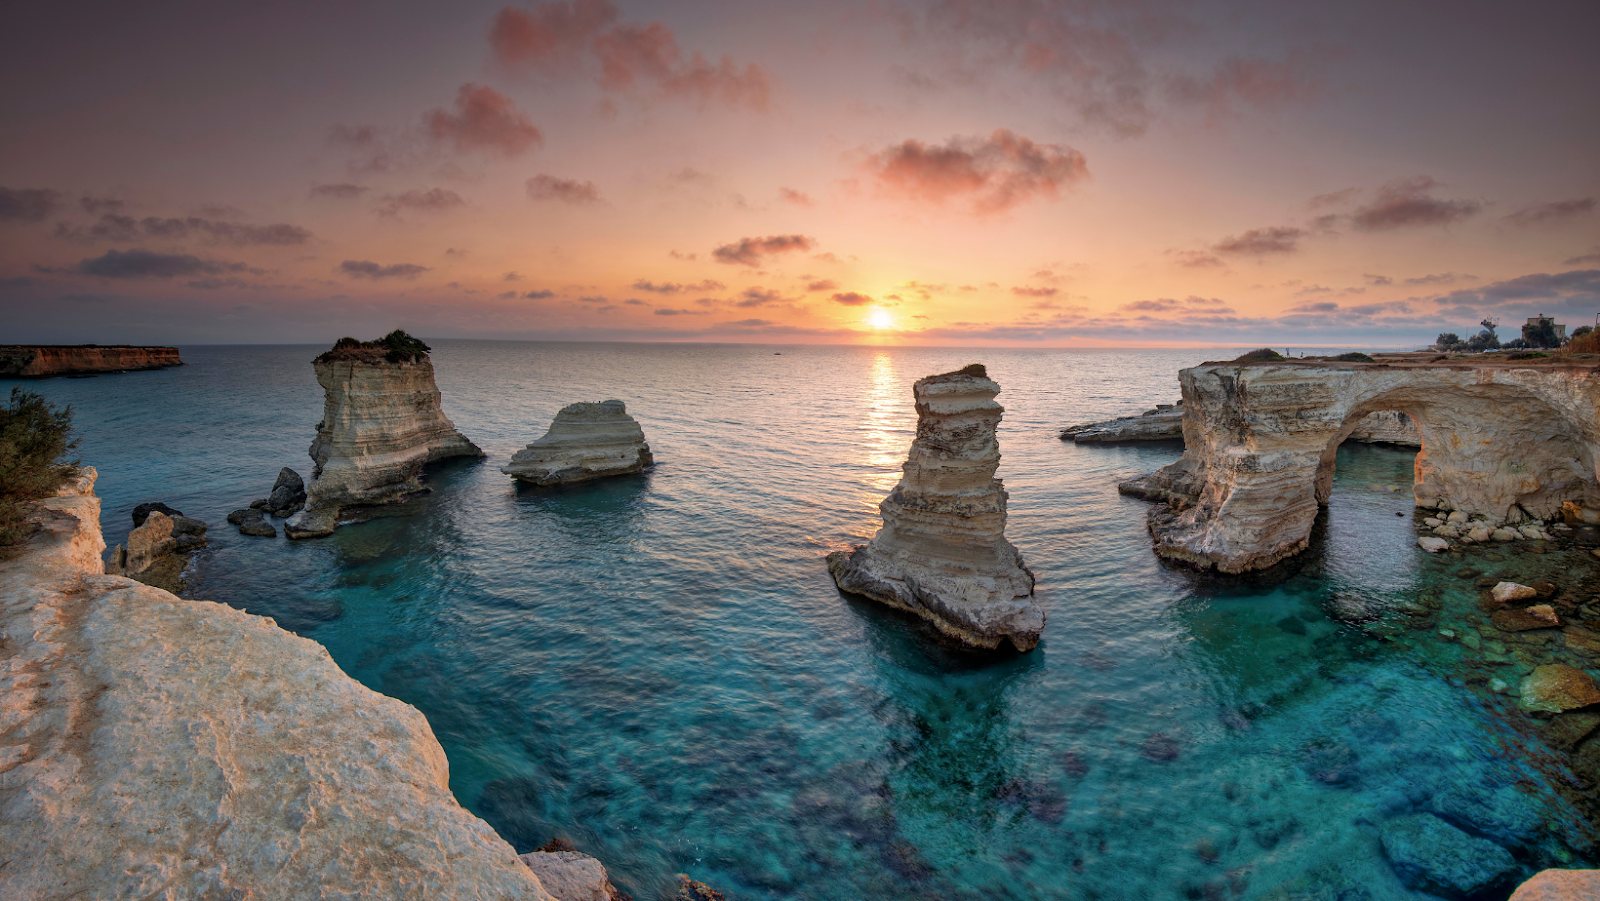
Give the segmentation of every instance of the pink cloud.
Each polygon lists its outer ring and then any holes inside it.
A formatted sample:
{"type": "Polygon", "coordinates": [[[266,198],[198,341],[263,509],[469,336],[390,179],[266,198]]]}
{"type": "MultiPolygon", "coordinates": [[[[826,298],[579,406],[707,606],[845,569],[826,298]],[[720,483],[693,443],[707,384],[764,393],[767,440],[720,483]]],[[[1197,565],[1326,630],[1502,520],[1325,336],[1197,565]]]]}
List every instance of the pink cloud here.
{"type": "Polygon", "coordinates": [[[810,196],[804,192],[786,187],[780,187],[778,191],[779,198],[794,205],[804,207],[811,207],[815,204],[810,196]]]}
{"type": "Polygon", "coordinates": [[[1055,199],[1062,188],[1069,187],[1089,177],[1084,155],[1065,145],[1039,144],[1001,128],[986,138],[954,138],[941,147],[910,139],[872,156],[867,166],[880,184],[891,192],[916,200],[939,204],[955,198],[971,200],[973,212],[984,214],[1002,212],[1037,198],[1055,199]]]}
{"type": "Polygon", "coordinates": [[[855,292],[843,292],[841,293],[835,293],[832,297],[833,301],[842,305],[849,306],[861,306],[874,303],[874,299],[866,295],[855,292]]]}
{"type": "Polygon", "coordinates": [[[591,182],[560,178],[546,174],[541,174],[529,179],[526,183],[526,190],[530,199],[542,201],[549,200],[575,205],[596,204],[602,202],[598,188],[591,182]]]}
{"type": "Polygon", "coordinates": [[[1249,230],[1237,236],[1231,236],[1214,245],[1214,250],[1219,253],[1238,255],[1261,255],[1292,253],[1298,250],[1298,240],[1306,235],[1302,229],[1290,227],[1272,227],[1249,230]]]}
{"type": "Polygon", "coordinates": [[[459,88],[453,113],[438,108],[425,115],[428,132],[435,139],[452,143],[458,151],[484,150],[514,156],[543,144],[543,134],[526,116],[519,112],[510,98],[488,87],[468,83],[459,88]]]}
{"type": "Polygon", "coordinates": [[[1351,215],[1351,220],[1357,228],[1368,231],[1380,231],[1417,226],[1448,225],[1471,217],[1480,211],[1483,204],[1475,201],[1443,200],[1432,196],[1432,191],[1440,185],[1434,180],[1426,175],[1391,182],[1379,188],[1374,202],[1358,209],[1351,215]]]}
{"type": "Polygon", "coordinates": [[[1596,205],[1595,198],[1577,198],[1567,200],[1527,205],[1503,217],[1504,222],[1518,226],[1545,225],[1561,223],[1594,212],[1596,205]]]}
{"type": "Polygon", "coordinates": [[[771,93],[771,79],[765,69],[753,63],[741,66],[725,55],[714,63],[695,51],[685,58],[671,29],[659,21],[641,25],[622,21],[618,9],[608,0],[572,0],[568,2],[542,2],[527,10],[507,7],[498,12],[489,37],[494,58],[511,68],[524,67],[555,77],[578,74],[597,65],[599,85],[608,92],[636,95],[649,88],[661,96],[688,99],[705,104],[715,101],[734,108],[766,111],[771,93]]]}
{"type": "Polygon", "coordinates": [[[816,245],[814,239],[807,236],[793,234],[755,238],[744,238],[739,241],[717,247],[712,252],[712,257],[720,262],[750,266],[760,265],[766,257],[797,251],[809,250],[816,245]]]}

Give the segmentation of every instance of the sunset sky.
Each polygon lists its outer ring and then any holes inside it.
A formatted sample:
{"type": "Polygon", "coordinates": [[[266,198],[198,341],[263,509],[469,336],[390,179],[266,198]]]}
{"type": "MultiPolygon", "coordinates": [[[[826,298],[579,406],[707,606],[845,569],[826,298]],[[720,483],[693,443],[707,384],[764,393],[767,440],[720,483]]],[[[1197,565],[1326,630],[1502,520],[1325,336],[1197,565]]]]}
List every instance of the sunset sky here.
{"type": "Polygon", "coordinates": [[[1081,346],[1112,344],[1425,345],[1443,330],[1470,334],[1485,315],[1513,325],[1539,311],[1576,326],[1600,313],[1600,3],[1055,3],[1032,0],[846,3],[576,2],[531,4],[385,2],[32,4],[10,13],[0,43],[0,343],[319,343],[401,327],[426,337],[1081,346]]]}

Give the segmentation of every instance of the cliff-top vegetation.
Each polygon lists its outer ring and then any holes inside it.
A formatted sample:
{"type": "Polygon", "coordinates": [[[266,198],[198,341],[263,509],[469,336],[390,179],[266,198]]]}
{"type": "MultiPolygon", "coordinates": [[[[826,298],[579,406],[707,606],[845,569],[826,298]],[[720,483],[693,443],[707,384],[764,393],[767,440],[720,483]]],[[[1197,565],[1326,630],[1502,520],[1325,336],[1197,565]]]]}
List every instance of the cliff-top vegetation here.
{"type": "Polygon", "coordinates": [[[380,358],[389,363],[421,362],[426,359],[432,348],[399,328],[378,339],[364,342],[352,337],[345,337],[338,340],[332,349],[318,356],[315,362],[351,361],[364,362],[376,362],[380,358]]]}
{"type": "Polygon", "coordinates": [[[0,408],[0,553],[25,541],[38,528],[27,520],[27,508],[30,502],[53,495],[64,482],[76,476],[79,467],[77,462],[63,459],[79,443],[72,435],[72,411],[70,405],[57,410],[40,395],[13,387],[8,404],[0,408]]]}

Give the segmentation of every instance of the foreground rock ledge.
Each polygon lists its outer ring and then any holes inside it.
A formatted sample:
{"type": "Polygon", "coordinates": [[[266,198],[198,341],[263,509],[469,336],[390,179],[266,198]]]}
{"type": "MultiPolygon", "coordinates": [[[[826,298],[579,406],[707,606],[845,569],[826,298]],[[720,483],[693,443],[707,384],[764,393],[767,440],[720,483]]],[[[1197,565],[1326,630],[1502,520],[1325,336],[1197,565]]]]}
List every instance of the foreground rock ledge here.
{"type": "Polygon", "coordinates": [[[1478,514],[1495,524],[1556,517],[1568,501],[1590,508],[1600,501],[1596,464],[1600,454],[1600,374],[1584,368],[1457,365],[1427,366],[1213,363],[1182,370],[1184,451],[1182,459],[1158,472],[1119,486],[1124,492],[1163,503],[1151,510],[1149,523],[1158,555],[1229,573],[1265,568],[1305,548],[1318,510],[1331,493],[1337,447],[1375,411],[1398,411],[1414,422],[1422,445],[1415,462],[1414,502],[1418,507],[1478,514]]]}
{"type": "Polygon", "coordinates": [[[425,464],[454,457],[483,457],[485,453],[459,433],[444,413],[430,358],[426,353],[395,362],[388,360],[380,349],[364,348],[335,348],[312,361],[318,382],[325,390],[325,411],[309,451],[315,465],[312,481],[306,486],[304,508],[286,523],[285,534],[294,539],[328,535],[337,527],[339,511],[344,507],[393,503],[424,490],[419,478],[425,464]]]}
{"type": "Polygon", "coordinates": [[[320,645],[277,628],[272,621],[213,603],[187,601],[130,579],[100,574],[101,535],[91,469],[60,497],[44,502],[38,532],[20,556],[0,564],[0,857],[0,899],[60,898],[435,899],[553,899],[491,827],[461,808],[448,790],[448,764],[424,717],[411,706],[369,690],[342,673],[320,645]]]}
{"type": "Polygon", "coordinates": [[[1004,408],[993,400],[1001,388],[987,377],[983,366],[975,364],[959,371],[920,379],[914,386],[919,428],[899,483],[880,505],[884,525],[872,541],[851,551],[830,553],[826,562],[839,588],[913,613],[929,621],[943,633],[971,647],[994,650],[1006,641],[1022,652],[1036,647],[1044,625],[1045,615],[1033,596],[1034,578],[1015,547],[1004,536],[1007,494],[994,474],[1000,459],[995,433],[1004,408]]]}
{"type": "Polygon", "coordinates": [[[571,404],[559,411],[545,435],[514,455],[501,471],[520,481],[537,486],[546,486],[641,472],[654,464],[653,456],[638,422],[627,413],[624,401],[612,399],[601,402],[571,404]]]}

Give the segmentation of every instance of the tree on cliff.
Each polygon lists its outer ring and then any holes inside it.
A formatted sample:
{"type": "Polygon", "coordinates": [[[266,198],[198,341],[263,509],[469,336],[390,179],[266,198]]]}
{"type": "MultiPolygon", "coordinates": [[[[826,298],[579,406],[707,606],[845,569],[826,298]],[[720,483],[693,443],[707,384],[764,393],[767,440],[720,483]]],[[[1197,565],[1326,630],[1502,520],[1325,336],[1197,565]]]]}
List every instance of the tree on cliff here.
{"type": "Polygon", "coordinates": [[[1523,338],[1530,346],[1548,348],[1558,347],[1561,342],[1556,333],[1552,319],[1540,317],[1535,325],[1524,325],[1522,332],[1523,338]]]}
{"type": "Polygon", "coordinates": [[[1441,333],[1436,340],[1434,347],[1440,351],[1450,351],[1459,349],[1463,347],[1465,343],[1457,333],[1441,333]]]}
{"type": "Polygon", "coordinates": [[[66,454],[77,447],[77,440],[72,437],[72,411],[70,405],[58,410],[38,394],[13,387],[8,405],[0,408],[0,549],[20,544],[37,528],[26,520],[26,503],[53,494],[60,485],[77,474],[79,463],[64,461],[66,454]]]}

